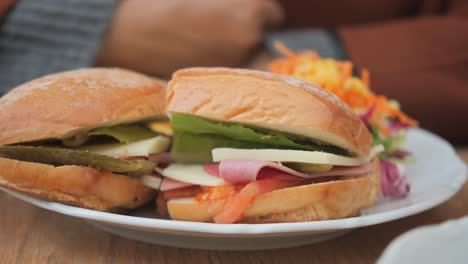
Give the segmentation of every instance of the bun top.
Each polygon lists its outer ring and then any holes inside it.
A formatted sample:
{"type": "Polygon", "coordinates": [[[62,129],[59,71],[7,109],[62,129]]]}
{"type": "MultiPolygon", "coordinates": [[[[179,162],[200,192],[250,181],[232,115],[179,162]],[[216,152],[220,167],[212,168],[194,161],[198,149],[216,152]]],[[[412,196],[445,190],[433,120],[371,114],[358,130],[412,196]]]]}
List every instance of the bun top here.
{"type": "Polygon", "coordinates": [[[220,121],[238,123],[290,133],[337,146],[345,149],[358,156],[368,155],[372,146],[373,137],[364,124],[359,118],[346,104],[333,94],[310,83],[286,76],[265,72],[250,70],[222,68],[190,68],[178,71],[174,75],[168,85],[166,104],[168,113],[180,113],[189,114],[220,121]]]}
{"type": "Polygon", "coordinates": [[[99,126],[130,122],[164,115],[165,82],[131,71],[120,69],[91,68],[70,71],[49,75],[29,82],[15,88],[0,98],[0,145],[56,138],[63,138],[73,134],[78,130],[99,126]]]}

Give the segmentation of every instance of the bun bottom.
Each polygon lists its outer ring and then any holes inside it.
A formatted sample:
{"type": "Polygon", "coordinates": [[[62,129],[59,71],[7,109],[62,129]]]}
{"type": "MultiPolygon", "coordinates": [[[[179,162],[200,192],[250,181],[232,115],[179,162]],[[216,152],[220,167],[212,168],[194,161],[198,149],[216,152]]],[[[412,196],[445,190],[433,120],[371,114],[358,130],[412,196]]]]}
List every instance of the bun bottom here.
{"type": "Polygon", "coordinates": [[[98,170],[92,168],[76,166],[60,166],[56,167],[51,165],[0,158],[0,186],[40,198],[48,200],[100,211],[118,212],[136,208],[150,201],[155,195],[155,191],[147,187],[138,179],[119,174],[98,170]]]}
{"type": "MultiPolygon", "coordinates": [[[[370,174],[348,179],[300,186],[282,189],[260,195],[254,201],[250,208],[245,211],[240,223],[266,223],[299,222],[338,219],[355,216],[359,215],[362,210],[367,208],[374,204],[379,193],[380,189],[380,173],[378,159],[375,159],[373,169],[370,174]]],[[[204,203],[199,203],[193,198],[180,198],[167,201],[167,207],[171,218],[175,220],[199,222],[212,222],[214,217],[221,212],[225,204],[225,200],[220,200],[204,203]]]]}

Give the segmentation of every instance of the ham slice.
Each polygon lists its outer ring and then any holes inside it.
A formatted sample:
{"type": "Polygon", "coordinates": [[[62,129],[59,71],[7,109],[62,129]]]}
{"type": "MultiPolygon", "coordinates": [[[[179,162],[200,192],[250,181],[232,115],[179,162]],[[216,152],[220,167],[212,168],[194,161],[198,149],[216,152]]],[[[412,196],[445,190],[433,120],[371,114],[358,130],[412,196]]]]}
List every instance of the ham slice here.
{"type": "Polygon", "coordinates": [[[178,189],[187,187],[191,186],[195,186],[193,184],[179,181],[166,177],[164,177],[161,183],[160,187],[160,191],[166,191],[178,189]]]}
{"type": "Polygon", "coordinates": [[[257,178],[272,178],[293,176],[296,180],[298,176],[304,179],[307,175],[273,162],[254,160],[230,159],[221,161],[220,163],[214,163],[205,165],[205,171],[214,176],[220,177],[229,182],[235,184],[245,184],[257,180],[257,178]]]}
{"type": "Polygon", "coordinates": [[[371,162],[363,165],[351,167],[343,166],[334,166],[333,169],[327,172],[314,174],[305,174],[274,162],[255,160],[227,159],[220,162],[205,165],[205,171],[214,176],[220,177],[229,182],[235,184],[245,184],[260,179],[297,179],[298,177],[307,179],[312,178],[330,176],[350,176],[368,173],[372,168],[371,162]]]}
{"type": "MultiPolygon", "coordinates": [[[[254,160],[228,159],[222,161],[219,163],[212,163],[204,165],[204,168],[207,173],[214,176],[219,177],[233,184],[246,184],[258,180],[268,179],[283,180],[292,180],[313,179],[321,177],[352,176],[364,174],[370,172],[373,166],[369,163],[359,166],[349,167],[351,166],[335,166],[328,172],[312,174],[306,174],[292,169],[274,162],[254,160]]],[[[164,177],[160,189],[162,191],[172,190],[192,186],[193,184],[183,182],[164,177]]]]}

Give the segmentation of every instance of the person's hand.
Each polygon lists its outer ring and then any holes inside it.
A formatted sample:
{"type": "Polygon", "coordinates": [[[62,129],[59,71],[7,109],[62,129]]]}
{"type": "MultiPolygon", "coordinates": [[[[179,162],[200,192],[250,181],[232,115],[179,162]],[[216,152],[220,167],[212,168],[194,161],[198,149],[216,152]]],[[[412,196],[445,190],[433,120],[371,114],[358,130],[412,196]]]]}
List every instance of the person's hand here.
{"type": "Polygon", "coordinates": [[[0,17],[6,14],[9,9],[16,3],[16,0],[0,0],[0,17]]]}
{"type": "Polygon", "coordinates": [[[178,68],[190,66],[235,66],[244,61],[249,53],[262,39],[262,34],[265,27],[275,25],[281,22],[283,15],[282,10],[276,0],[179,0],[123,0],[117,10],[100,52],[97,63],[103,66],[118,66],[138,70],[146,73],[167,76],[178,68]]]}

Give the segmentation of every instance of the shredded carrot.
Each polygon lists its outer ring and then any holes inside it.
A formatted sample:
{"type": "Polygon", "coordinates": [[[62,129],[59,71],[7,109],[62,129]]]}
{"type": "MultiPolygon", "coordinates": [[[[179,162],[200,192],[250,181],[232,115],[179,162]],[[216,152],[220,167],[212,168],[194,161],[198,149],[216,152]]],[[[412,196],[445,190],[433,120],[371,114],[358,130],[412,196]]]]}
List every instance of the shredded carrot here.
{"type": "Polygon", "coordinates": [[[338,61],[327,58],[323,59],[314,51],[307,51],[296,53],[289,49],[282,42],[275,42],[275,48],[286,57],[273,60],[269,66],[270,71],[293,76],[297,78],[312,82],[322,88],[335,94],[351,107],[356,113],[361,114],[375,104],[375,111],[370,120],[371,123],[377,126],[378,130],[387,136],[392,136],[392,132],[389,128],[389,123],[394,120],[401,122],[409,126],[417,126],[417,122],[409,117],[400,110],[397,104],[393,104],[384,96],[374,94],[370,88],[370,72],[366,69],[362,69],[360,78],[353,76],[353,64],[349,61],[338,61]]]}
{"type": "Polygon", "coordinates": [[[352,72],[353,66],[351,62],[347,61],[337,65],[340,66],[342,73],[341,71],[341,76],[342,82],[343,82],[349,78],[352,77],[352,72]]]}
{"type": "Polygon", "coordinates": [[[276,41],[274,42],[275,48],[279,51],[284,55],[290,58],[297,58],[295,53],[284,45],[282,42],[276,41]]]}
{"type": "Polygon", "coordinates": [[[386,127],[384,123],[379,120],[374,123],[376,123],[379,130],[380,131],[385,135],[391,137],[392,135],[391,131],[386,127]]]}
{"type": "Polygon", "coordinates": [[[240,191],[240,187],[233,185],[224,185],[220,186],[216,186],[214,187],[206,186],[202,186],[202,192],[196,196],[196,200],[201,203],[216,200],[221,200],[226,198],[239,191],[240,191]]]}
{"type": "Polygon", "coordinates": [[[262,179],[264,180],[257,180],[249,183],[242,188],[239,192],[232,196],[226,202],[225,207],[222,212],[215,216],[213,220],[216,223],[230,224],[235,222],[242,218],[243,213],[250,207],[257,196],[266,193],[271,192],[275,190],[296,186],[300,183],[300,181],[294,180],[262,179]]]}
{"type": "Polygon", "coordinates": [[[305,58],[306,58],[313,61],[320,59],[319,54],[318,56],[317,52],[313,51],[305,51],[303,54],[305,58]]]}
{"type": "Polygon", "coordinates": [[[361,75],[361,79],[366,86],[369,87],[370,87],[370,74],[368,70],[364,68],[363,70],[362,68],[361,75]]]}

